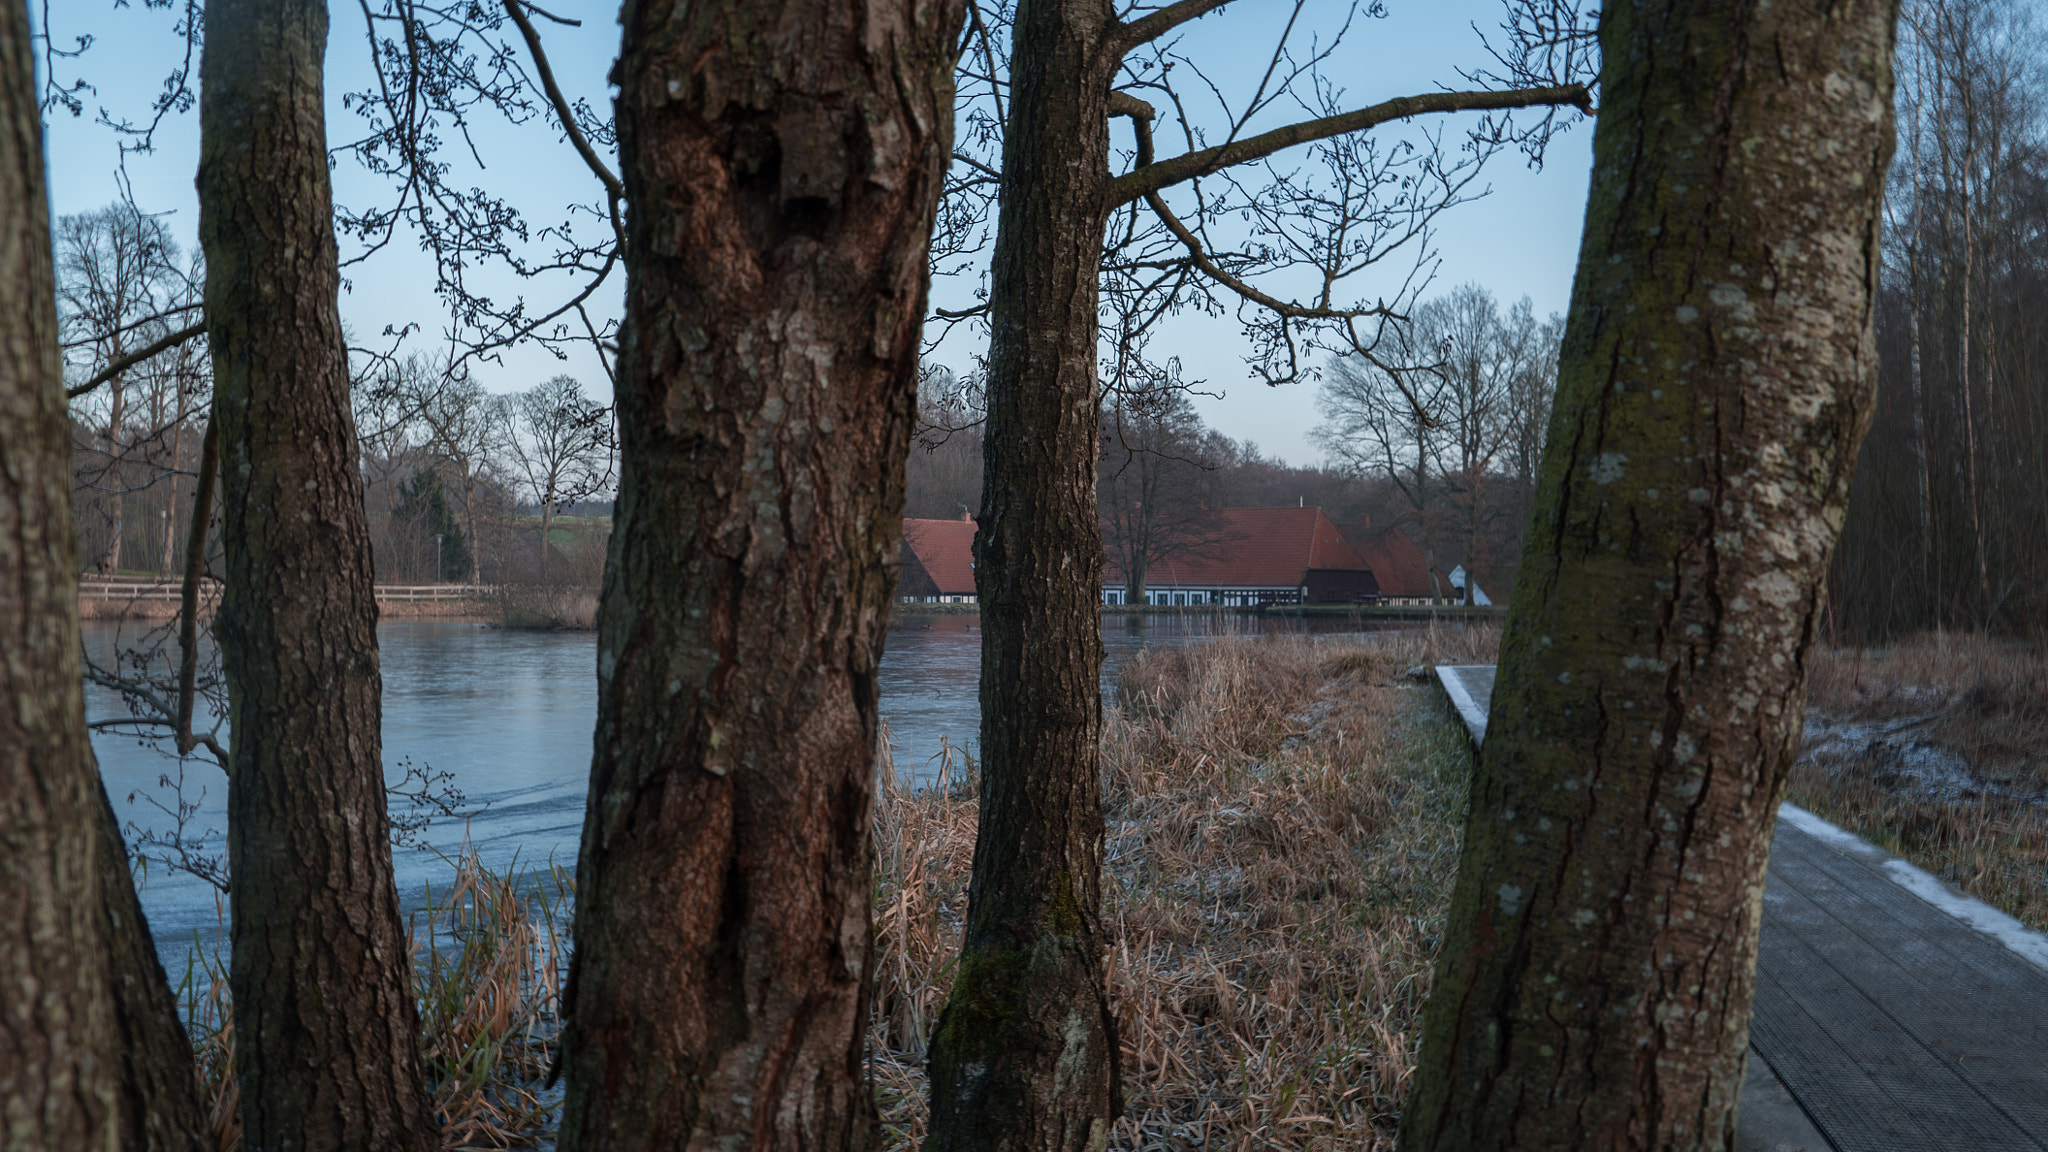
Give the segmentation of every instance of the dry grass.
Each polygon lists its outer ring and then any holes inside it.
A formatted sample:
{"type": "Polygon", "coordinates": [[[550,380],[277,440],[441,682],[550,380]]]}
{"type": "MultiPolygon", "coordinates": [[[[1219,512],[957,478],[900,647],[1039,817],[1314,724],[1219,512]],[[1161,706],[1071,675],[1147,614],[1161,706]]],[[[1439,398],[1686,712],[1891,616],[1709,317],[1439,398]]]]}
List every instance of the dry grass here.
{"type": "MultiPolygon", "coordinates": [[[[1459,630],[1340,641],[1299,638],[1231,638],[1146,653],[1128,665],[1104,741],[1110,971],[1123,1045],[1127,1107],[1112,1143],[1124,1149],[1388,1148],[1412,1071],[1415,1018],[1426,996],[1437,934],[1452,878],[1469,762],[1460,730],[1433,688],[1404,677],[1413,665],[1490,659],[1497,634],[1459,630]]],[[[957,949],[975,826],[970,770],[941,787],[914,791],[888,778],[877,822],[877,1021],[870,1048],[890,1147],[913,1147],[925,1131],[924,1046],[945,995],[957,949]]]]}
{"type": "Polygon", "coordinates": [[[506,584],[495,588],[490,599],[498,613],[500,627],[518,630],[591,630],[595,628],[599,596],[597,588],[572,585],[506,584]]]}
{"type": "Polygon", "coordinates": [[[422,1055],[445,1150],[528,1146],[553,1133],[557,1099],[537,1091],[546,1077],[559,1024],[559,997],[566,965],[569,896],[574,882],[564,869],[493,872],[468,851],[458,858],[451,886],[413,918],[414,985],[421,1009],[422,1055]]]}
{"type": "MultiPolygon", "coordinates": [[[[415,993],[421,1010],[422,1053],[444,1152],[530,1147],[553,1135],[560,1092],[541,1093],[559,1023],[559,992],[567,958],[567,910],[574,882],[563,868],[492,871],[468,851],[455,859],[452,883],[411,919],[415,993]]],[[[195,948],[180,990],[187,1026],[194,1039],[202,1096],[214,1145],[221,1152],[237,1152],[243,1139],[234,1066],[234,1028],[225,954],[217,950],[210,956],[195,948]]]]}
{"type": "Polygon", "coordinates": [[[1888,649],[1821,652],[1812,670],[1806,745],[1790,779],[1789,799],[1893,851],[2036,928],[2048,928],[2048,658],[2031,646],[1955,634],[1919,637],[1888,649]]]}

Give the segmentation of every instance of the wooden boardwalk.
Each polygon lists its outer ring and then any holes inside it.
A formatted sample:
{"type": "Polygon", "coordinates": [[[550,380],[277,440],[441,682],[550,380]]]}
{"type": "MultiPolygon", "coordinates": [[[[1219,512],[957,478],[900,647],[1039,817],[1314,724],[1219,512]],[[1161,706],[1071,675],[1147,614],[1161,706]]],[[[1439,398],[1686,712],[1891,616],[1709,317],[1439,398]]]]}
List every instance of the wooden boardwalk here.
{"type": "MultiPolygon", "coordinates": [[[[2048,1152],[2048,939],[1883,851],[1793,806],[1785,805],[1773,840],[1760,941],[1749,1080],[1745,1086],[1738,1149],[1765,1152],[1885,1152],[1922,1149],[2048,1152]]],[[[1440,667],[1437,674],[1475,741],[1483,742],[1493,666],[1440,667]]]]}

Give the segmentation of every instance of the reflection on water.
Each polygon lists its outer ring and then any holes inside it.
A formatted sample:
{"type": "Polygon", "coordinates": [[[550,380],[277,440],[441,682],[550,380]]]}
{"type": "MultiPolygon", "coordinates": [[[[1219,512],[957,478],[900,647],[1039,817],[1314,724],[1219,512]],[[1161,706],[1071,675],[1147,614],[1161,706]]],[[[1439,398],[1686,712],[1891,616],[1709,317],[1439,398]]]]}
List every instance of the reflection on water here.
{"type": "MultiPolygon", "coordinates": [[[[465,822],[439,820],[427,829],[424,849],[401,848],[394,854],[399,891],[408,907],[416,906],[427,882],[440,882],[450,870],[444,860],[467,840],[495,868],[515,862],[574,866],[583,813],[596,701],[594,633],[503,632],[469,623],[410,621],[379,625],[384,687],[384,746],[389,780],[398,781],[406,760],[450,774],[474,815],[465,822]]],[[[979,620],[972,615],[911,617],[890,628],[880,678],[882,711],[892,730],[898,771],[924,776],[933,773],[942,738],[956,748],[972,748],[978,732],[979,620]]],[[[208,836],[212,851],[221,853],[226,777],[204,757],[181,762],[124,732],[100,729],[93,739],[104,777],[122,822],[164,829],[171,823],[146,797],[174,806],[171,789],[183,769],[185,801],[196,804],[187,835],[208,836]]],[[[1249,632],[1353,630],[1356,624],[1243,616],[1119,614],[1103,618],[1105,691],[1126,660],[1146,647],[1249,632]]],[[[175,982],[191,942],[211,946],[221,919],[209,884],[152,865],[142,879],[142,900],[175,982]]],[[[138,641],[142,630],[133,623],[87,621],[87,650],[102,665],[138,641]]],[[[98,721],[124,715],[114,693],[88,686],[88,718],[98,721]]]]}

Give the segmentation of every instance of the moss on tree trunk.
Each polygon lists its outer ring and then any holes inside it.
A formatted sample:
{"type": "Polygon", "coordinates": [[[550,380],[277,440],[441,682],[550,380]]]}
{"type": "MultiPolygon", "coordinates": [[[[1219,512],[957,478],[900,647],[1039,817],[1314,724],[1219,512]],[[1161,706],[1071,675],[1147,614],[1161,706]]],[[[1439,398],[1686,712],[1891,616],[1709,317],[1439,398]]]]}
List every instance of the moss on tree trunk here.
{"type": "Polygon", "coordinates": [[[1726,1147],[1743,1076],[1761,898],[1775,811],[1801,726],[1806,668],[1857,446],[1870,416],[1875,360],[1871,321],[1878,266],[1878,208],[1891,147],[1893,2],[1669,0],[1606,6],[1601,31],[1605,68],[1588,213],[1535,516],[1517,579],[1458,881],[1400,1146],[1406,1150],[1726,1147]]]}

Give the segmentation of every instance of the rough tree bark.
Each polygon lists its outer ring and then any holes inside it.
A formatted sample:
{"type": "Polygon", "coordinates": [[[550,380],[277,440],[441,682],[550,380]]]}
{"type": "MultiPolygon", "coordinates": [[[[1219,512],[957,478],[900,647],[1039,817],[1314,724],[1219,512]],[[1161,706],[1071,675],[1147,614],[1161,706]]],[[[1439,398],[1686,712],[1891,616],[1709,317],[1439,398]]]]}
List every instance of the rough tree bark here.
{"type": "Polygon", "coordinates": [[[209,0],[201,81],[200,233],[207,265],[205,312],[216,385],[213,417],[219,438],[225,588],[217,619],[233,734],[228,805],[237,1068],[247,1149],[427,1149],[437,1142],[421,1069],[408,951],[394,887],[381,756],[381,693],[371,559],[341,326],[322,95],[327,16],[322,0],[209,0]]]}
{"type": "Polygon", "coordinates": [[[131,1152],[214,1152],[201,1096],[191,1039],[178,1015],[177,1005],[140,902],[114,808],[100,781],[95,777],[93,802],[98,831],[97,859],[104,938],[108,952],[120,1069],[118,1092],[120,1147],[131,1152]]]}
{"type": "Polygon", "coordinates": [[[0,889],[10,930],[0,945],[0,983],[10,991],[0,1050],[0,1142],[10,1147],[196,1152],[207,1145],[192,1053],[132,882],[123,842],[85,730],[77,594],[78,554],[71,505],[69,428],[59,363],[47,204],[26,10],[15,0],[0,2],[0,703],[0,889]]]}
{"type": "Polygon", "coordinates": [[[62,388],[40,116],[36,101],[28,13],[21,0],[0,2],[0,924],[0,988],[4,988],[4,1025],[0,1025],[0,1141],[13,1148],[117,1149],[120,1145],[118,1028],[112,993],[110,958],[101,937],[96,765],[85,728],[76,596],[77,556],[70,495],[68,418],[62,388]]]}
{"type": "Polygon", "coordinates": [[[928,240],[951,142],[953,45],[965,12],[958,0],[879,0],[875,3],[633,0],[624,6],[617,109],[628,220],[628,290],[616,393],[624,459],[598,636],[599,715],[581,856],[563,1069],[568,1078],[562,1148],[865,1149],[875,1137],[876,1111],[864,1069],[870,954],[871,817],[878,718],[876,681],[900,550],[904,463],[912,434],[928,240]]]}
{"type": "Polygon", "coordinates": [[[1100,888],[1103,824],[1099,785],[1101,643],[1097,610],[1103,554],[1096,506],[1098,291],[1100,254],[1109,213],[1109,91],[1121,54],[1110,47],[1115,12],[1105,0],[1026,1],[1016,13],[1002,197],[993,256],[983,495],[975,544],[981,623],[981,805],[961,960],[931,1045],[931,1152],[1102,1148],[1119,1107],[1119,1045],[1105,981],[1100,888]]]}
{"type": "Polygon", "coordinates": [[[1646,0],[1606,6],[1601,32],[1606,67],[1589,207],[1536,514],[1516,585],[1455,895],[1400,1145],[1404,1150],[1727,1148],[1743,1074],[1765,865],[1777,805],[1801,726],[1806,669],[1855,454],[1872,409],[1879,203],[1891,148],[1891,65],[1896,6],[1891,0],[1646,0]]]}

